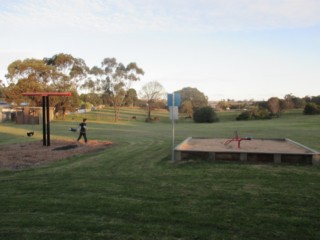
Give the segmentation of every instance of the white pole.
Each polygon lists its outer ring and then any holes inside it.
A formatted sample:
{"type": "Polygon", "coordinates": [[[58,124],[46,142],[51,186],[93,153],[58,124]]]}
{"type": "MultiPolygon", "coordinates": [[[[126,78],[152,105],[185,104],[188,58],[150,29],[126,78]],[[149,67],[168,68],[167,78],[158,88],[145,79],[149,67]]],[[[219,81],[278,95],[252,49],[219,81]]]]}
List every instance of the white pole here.
{"type": "Polygon", "coordinates": [[[173,104],[172,109],[172,161],[174,161],[175,160],[174,155],[174,151],[175,135],[175,121],[174,116],[175,118],[174,114],[175,100],[174,102],[175,98],[174,93],[173,91],[172,98],[172,106],[173,104]]]}

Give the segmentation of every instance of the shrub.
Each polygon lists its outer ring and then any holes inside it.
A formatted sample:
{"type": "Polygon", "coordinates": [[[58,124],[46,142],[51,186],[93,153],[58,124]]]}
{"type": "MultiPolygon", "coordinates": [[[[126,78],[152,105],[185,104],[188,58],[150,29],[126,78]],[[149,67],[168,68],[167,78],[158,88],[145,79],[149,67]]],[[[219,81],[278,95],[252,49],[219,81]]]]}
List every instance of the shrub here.
{"type": "Polygon", "coordinates": [[[312,102],[308,102],[310,103],[307,103],[305,107],[303,112],[305,115],[309,115],[320,114],[320,105],[317,104],[312,102]]]}
{"type": "Polygon", "coordinates": [[[236,117],[236,120],[240,121],[243,120],[250,120],[251,118],[251,116],[250,111],[245,111],[241,113],[236,117]]]}
{"type": "Polygon", "coordinates": [[[266,109],[258,108],[260,109],[255,109],[247,111],[245,111],[239,114],[236,118],[236,120],[240,121],[241,120],[254,120],[267,119],[271,119],[273,115],[266,109]]]}
{"type": "Polygon", "coordinates": [[[194,122],[199,123],[209,123],[218,122],[219,120],[213,108],[209,106],[205,106],[207,107],[202,107],[196,110],[193,115],[194,122]]]}
{"type": "Polygon", "coordinates": [[[259,109],[256,111],[255,118],[258,119],[271,119],[273,115],[274,116],[278,116],[278,114],[272,114],[266,109],[259,109]]]}

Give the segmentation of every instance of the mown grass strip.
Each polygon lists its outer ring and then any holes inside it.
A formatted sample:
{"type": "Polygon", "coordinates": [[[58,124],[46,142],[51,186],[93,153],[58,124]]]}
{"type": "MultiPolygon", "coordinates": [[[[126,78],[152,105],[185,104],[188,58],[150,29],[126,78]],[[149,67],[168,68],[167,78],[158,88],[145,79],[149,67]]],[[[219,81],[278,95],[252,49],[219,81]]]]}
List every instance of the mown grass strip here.
{"type": "MultiPolygon", "coordinates": [[[[17,171],[0,170],[0,239],[319,239],[320,235],[319,215],[320,203],[320,168],[315,166],[257,165],[230,163],[214,163],[203,161],[184,163],[174,163],[170,162],[171,128],[169,123],[157,123],[147,124],[142,121],[126,124],[113,124],[89,121],[89,139],[109,140],[114,142],[114,146],[103,151],[75,157],[38,167],[17,171]]],[[[194,124],[186,121],[176,124],[177,142],[189,136],[224,137],[236,130],[243,134],[249,134],[259,137],[288,137],[316,149],[320,149],[320,140],[319,117],[311,117],[295,114],[270,121],[236,122],[228,121],[215,124],[194,124]]],[[[74,135],[66,130],[66,123],[59,121],[52,123],[53,136],[74,139],[74,135]]],[[[4,142],[22,141],[28,137],[17,134],[24,127],[18,126],[18,131],[13,134],[0,135],[0,139],[4,142]]],[[[0,125],[0,132],[6,131],[2,127],[15,129],[15,124],[0,125]]]]}

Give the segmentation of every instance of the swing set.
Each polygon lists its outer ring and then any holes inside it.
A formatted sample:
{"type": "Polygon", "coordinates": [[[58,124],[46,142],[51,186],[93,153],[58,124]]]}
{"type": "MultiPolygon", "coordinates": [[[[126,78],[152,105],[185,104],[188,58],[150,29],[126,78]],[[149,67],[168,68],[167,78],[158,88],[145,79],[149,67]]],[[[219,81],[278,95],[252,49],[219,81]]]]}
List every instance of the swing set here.
{"type": "Polygon", "coordinates": [[[35,111],[33,108],[32,113],[32,118],[31,122],[32,126],[32,131],[28,132],[27,131],[27,136],[30,137],[34,135],[34,121],[35,115],[35,111]]]}
{"type": "MultiPolygon", "coordinates": [[[[28,96],[32,97],[37,96],[41,96],[42,98],[42,120],[43,128],[42,126],[43,132],[43,146],[50,146],[50,122],[49,103],[49,97],[52,96],[72,96],[72,92],[25,92],[27,93],[22,93],[23,96],[28,96]]],[[[27,136],[33,136],[34,134],[34,129],[31,130],[33,131],[27,132],[27,136]]]]}

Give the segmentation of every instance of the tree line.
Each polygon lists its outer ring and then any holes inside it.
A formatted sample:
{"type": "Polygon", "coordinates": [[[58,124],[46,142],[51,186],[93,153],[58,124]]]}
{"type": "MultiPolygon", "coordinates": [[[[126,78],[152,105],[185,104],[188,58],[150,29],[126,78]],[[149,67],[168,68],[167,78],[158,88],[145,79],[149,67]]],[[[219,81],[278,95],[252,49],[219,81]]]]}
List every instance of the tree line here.
{"type": "MultiPolygon", "coordinates": [[[[144,70],[134,62],[126,64],[117,61],[116,58],[104,58],[99,66],[94,66],[90,68],[83,59],[75,57],[69,54],[60,53],[50,57],[46,57],[42,59],[26,59],[13,61],[8,67],[6,77],[8,85],[5,85],[0,79],[0,97],[7,102],[19,105],[24,102],[28,103],[31,106],[41,106],[42,97],[23,97],[21,93],[28,92],[72,92],[72,97],[51,97],[50,101],[50,105],[55,107],[56,111],[63,115],[68,111],[74,111],[84,103],[95,105],[106,105],[114,108],[114,112],[115,122],[119,119],[120,110],[121,106],[134,106],[138,105],[146,107],[148,114],[148,118],[151,118],[151,111],[157,107],[166,107],[165,98],[165,90],[161,84],[155,81],[149,82],[142,87],[140,94],[141,99],[139,99],[137,91],[131,87],[132,83],[138,81],[144,74],[144,70]]],[[[181,111],[191,117],[195,108],[208,105],[208,98],[196,88],[184,88],[179,91],[182,97],[182,104],[181,111]]]]}
{"type": "Polygon", "coordinates": [[[60,53],[48,58],[17,60],[11,63],[8,67],[8,72],[5,76],[8,82],[8,86],[2,88],[2,94],[7,102],[19,104],[23,102],[27,102],[31,105],[36,106],[41,106],[41,97],[26,98],[21,95],[25,92],[73,92],[72,97],[52,97],[51,101],[51,105],[55,106],[58,111],[62,111],[63,113],[67,110],[71,111],[79,107],[81,99],[79,95],[80,92],[86,92],[88,96],[82,96],[82,98],[93,98],[102,97],[106,102],[110,102],[114,108],[115,120],[118,120],[120,108],[123,104],[126,95],[130,94],[130,88],[131,82],[138,81],[145,72],[136,63],[132,62],[126,65],[118,61],[114,58],[104,58],[99,66],[89,68],[83,59],[73,57],[72,55],[60,53]]]}
{"type": "Polygon", "coordinates": [[[307,115],[316,114],[320,114],[320,96],[309,97],[309,96],[302,98],[297,97],[291,94],[286,94],[283,99],[276,97],[272,97],[265,101],[256,102],[255,106],[248,109],[237,116],[236,120],[240,120],[263,119],[269,119],[273,118],[280,117],[281,113],[288,110],[295,109],[303,109],[303,113],[307,115]]]}
{"type": "MultiPolygon", "coordinates": [[[[74,111],[83,105],[104,105],[113,107],[115,122],[119,119],[121,106],[137,106],[144,107],[147,112],[148,119],[152,119],[151,112],[156,108],[166,108],[165,90],[159,82],[153,81],[147,83],[140,89],[140,99],[136,90],[131,87],[132,83],[138,81],[144,74],[144,70],[138,66],[134,61],[127,64],[119,63],[116,58],[104,58],[98,66],[89,67],[83,59],[74,57],[69,54],[60,53],[50,57],[46,57],[42,59],[31,59],[17,60],[11,63],[7,68],[8,72],[5,76],[8,83],[7,87],[0,79],[0,98],[5,99],[5,101],[19,105],[23,102],[27,102],[31,106],[41,106],[42,97],[23,97],[21,93],[28,92],[72,92],[72,97],[51,97],[50,105],[55,107],[55,111],[64,115],[68,111],[74,111]]],[[[294,108],[304,108],[304,114],[320,114],[320,96],[299,98],[288,93],[283,99],[272,97],[266,101],[256,102],[253,100],[248,102],[221,101],[217,104],[216,109],[248,109],[239,115],[238,120],[249,119],[256,119],[278,117],[282,111],[294,108]]],[[[180,113],[186,118],[194,118],[196,111],[204,107],[208,107],[208,98],[200,91],[196,88],[186,87],[177,91],[181,97],[181,105],[179,108],[180,113]]]]}

